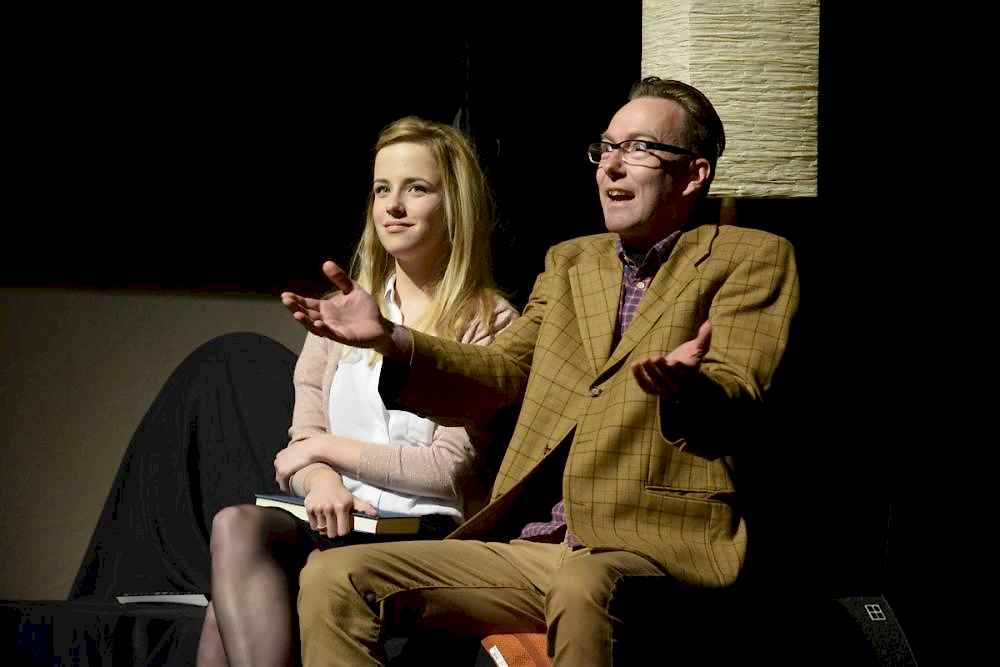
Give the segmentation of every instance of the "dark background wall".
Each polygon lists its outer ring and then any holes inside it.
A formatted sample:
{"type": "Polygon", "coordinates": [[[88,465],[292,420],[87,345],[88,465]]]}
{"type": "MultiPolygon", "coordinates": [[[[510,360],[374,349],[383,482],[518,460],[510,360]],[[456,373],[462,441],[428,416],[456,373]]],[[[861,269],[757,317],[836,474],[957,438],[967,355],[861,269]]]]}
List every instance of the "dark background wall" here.
{"type": "Polygon", "coordinates": [[[374,141],[384,124],[409,113],[452,123],[463,104],[494,184],[500,208],[496,265],[501,282],[523,300],[524,276],[541,264],[541,251],[554,240],[601,229],[596,195],[585,188],[592,176],[583,149],[601,130],[638,71],[641,4],[624,3],[611,44],[594,32],[595,10],[545,8],[477,14],[457,4],[410,10],[396,8],[310,15],[211,11],[156,16],[146,10],[133,17],[46,17],[31,25],[12,88],[15,218],[27,238],[6,248],[0,277],[6,285],[148,286],[277,292],[291,285],[323,287],[318,267],[325,257],[346,260],[360,231],[374,141]]]}
{"type": "MultiPolygon", "coordinates": [[[[494,252],[497,281],[522,305],[549,244],[603,229],[584,146],[599,134],[640,73],[641,3],[633,0],[607,8],[533,6],[529,9],[438,7],[409,12],[395,7],[315,14],[210,10],[186,13],[48,15],[25,20],[6,103],[13,170],[0,277],[2,287],[55,287],[262,294],[325,289],[318,268],[326,257],[346,262],[360,230],[374,139],[382,126],[401,115],[415,114],[451,123],[459,112],[476,139],[499,203],[494,252]]],[[[825,2],[822,11],[819,197],[809,199],[737,202],[737,223],[776,231],[794,241],[802,273],[803,305],[786,369],[775,390],[776,435],[757,455],[757,471],[771,485],[759,533],[770,537],[775,561],[788,566],[780,583],[832,594],[887,593],[918,651],[928,650],[930,614],[919,602],[922,504],[908,456],[928,448],[933,430],[912,425],[920,404],[893,405],[914,347],[905,328],[910,268],[901,246],[885,251],[903,208],[886,193],[900,178],[897,168],[870,169],[872,153],[893,154],[905,127],[897,74],[906,64],[885,39],[895,26],[857,10],[825,2]]]]}

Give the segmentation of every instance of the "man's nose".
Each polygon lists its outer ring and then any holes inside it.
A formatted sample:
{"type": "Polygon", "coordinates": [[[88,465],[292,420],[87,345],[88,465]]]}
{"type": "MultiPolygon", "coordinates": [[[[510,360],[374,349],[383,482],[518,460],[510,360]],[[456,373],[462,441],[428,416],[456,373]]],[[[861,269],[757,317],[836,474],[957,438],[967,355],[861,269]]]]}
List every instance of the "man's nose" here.
{"type": "Polygon", "coordinates": [[[615,149],[603,154],[599,168],[603,169],[609,177],[618,177],[624,174],[624,166],[621,149],[615,149]]]}

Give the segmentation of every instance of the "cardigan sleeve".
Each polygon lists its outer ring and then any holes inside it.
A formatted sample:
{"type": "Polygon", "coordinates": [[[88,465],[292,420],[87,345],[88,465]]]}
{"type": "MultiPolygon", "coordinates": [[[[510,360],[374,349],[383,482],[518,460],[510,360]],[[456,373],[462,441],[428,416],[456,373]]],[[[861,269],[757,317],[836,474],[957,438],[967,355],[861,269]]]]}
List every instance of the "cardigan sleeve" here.
{"type": "MultiPolygon", "coordinates": [[[[289,429],[290,447],[311,437],[328,434],[327,409],[323,400],[323,382],[325,373],[330,364],[336,364],[339,357],[341,348],[338,344],[308,332],[293,375],[294,395],[295,399],[291,425],[289,429]]],[[[303,468],[293,475],[290,482],[293,492],[299,495],[305,495],[303,484],[305,477],[317,467],[330,467],[323,463],[315,463],[303,468]]]]}

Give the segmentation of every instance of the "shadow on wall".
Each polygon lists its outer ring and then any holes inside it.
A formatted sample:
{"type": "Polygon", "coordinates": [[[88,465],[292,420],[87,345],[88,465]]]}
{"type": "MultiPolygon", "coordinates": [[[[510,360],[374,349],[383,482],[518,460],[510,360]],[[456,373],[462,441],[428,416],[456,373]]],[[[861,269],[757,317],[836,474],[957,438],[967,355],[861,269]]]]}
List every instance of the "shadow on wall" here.
{"type": "Polygon", "coordinates": [[[268,335],[298,354],[305,334],[276,298],[233,295],[195,295],[161,292],[101,292],[84,290],[0,288],[3,315],[0,319],[0,347],[5,353],[0,390],[0,441],[4,442],[5,459],[0,486],[0,541],[7,552],[0,582],[0,598],[63,599],[69,590],[123,454],[140,420],[175,367],[201,344],[221,334],[236,331],[251,331],[268,335]]]}

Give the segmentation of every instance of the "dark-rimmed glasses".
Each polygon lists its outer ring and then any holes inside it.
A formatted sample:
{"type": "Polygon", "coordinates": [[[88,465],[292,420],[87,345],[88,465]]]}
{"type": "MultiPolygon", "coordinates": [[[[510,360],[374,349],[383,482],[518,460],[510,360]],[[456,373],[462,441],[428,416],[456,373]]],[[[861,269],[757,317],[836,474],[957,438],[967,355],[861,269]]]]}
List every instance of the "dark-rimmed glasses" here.
{"type": "Polygon", "coordinates": [[[688,149],[668,144],[658,143],[646,140],[626,140],[618,143],[604,141],[592,143],[588,146],[588,159],[595,164],[599,164],[614,152],[620,150],[623,162],[634,165],[652,167],[658,167],[663,163],[664,159],[650,152],[652,149],[695,158],[695,153],[688,149]]]}

